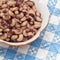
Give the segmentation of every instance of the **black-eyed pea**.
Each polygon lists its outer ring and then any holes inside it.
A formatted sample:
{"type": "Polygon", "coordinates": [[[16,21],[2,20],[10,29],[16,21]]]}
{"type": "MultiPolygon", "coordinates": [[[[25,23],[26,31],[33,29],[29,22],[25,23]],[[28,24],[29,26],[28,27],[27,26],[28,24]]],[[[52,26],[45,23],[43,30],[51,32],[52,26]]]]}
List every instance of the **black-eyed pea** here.
{"type": "Polygon", "coordinates": [[[4,31],[2,30],[4,29],[0,29],[0,32],[4,31]]]}
{"type": "Polygon", "coordinates": [[[33,17],[29,16],[28,15],[27,21],[29,22],[33,22],[34,21],[33,17]]]}
{"type": "Polygon", "coordinates": [[[35,13],[33,9],[31,9],[27,12],[30,14],[34,14],[35,16],[35,13]]]}
{"type": "Polygon", "coordinates": [[[9,15],[4,15],[2,16],[4,20],[8,20],[12,17],[9,15]]]}
{"type": "Polygon", "coordinates": [[[34,22],[31,21],[30,24],[33,25],[34,25],[34,22]]]}
{"type": "Polygon", "coordinates": [[[8,29],[3,30],[6,32],[9,32],[11,30],[7,28],[8,29]]]}
{"type": "Polygon", "coordinates": [[[14,16],[14,14],[10,9],[8,12],[10,16],[14,16]]]}
{"type": "Polygon", "coordinates": [[[16,16],[18,13],[19,15],[19,11],[15,11],[16,16]]]}
{"type": "Polygon", "coordinates": [[[7,38],[6,41],[9,42],[10,40],[11,39],[7,38]]]}
{"type": "Polygon", "coordinates": [[[33,36],[34,35],[31,31],[30,33],[29,31],[28,36],[33,36]]]}
{"type": "Polygon", "coordinates": [[[2,21],[2,19],[0,19],[0,24],[2,21]]]}
{"type": "Polygon", "coordinates": [[[16,1],[12,0],[11,0],[6,3],[10,6],[14,6],[16,3],[16,1]]]}
{"type": "Polygon", "coordinates": [[[20,19],[20,15],[18,15],[20,14],[16,15],[16,18],[20,19]]]}
{"type": "Polygon", "coordinates": [[[2,11],[2,13],[7,14],[8,14],[8,10],[10,9],[6,8],[3,8],[2,11]]]}
{"type": "Polygon", "coordinates": [[[27,9],[27,5],[23,5],[23,9],[27,10],[25,9],[27,9]]]}
{"type": "Polygon", "coordinates": [[[22,29],[12,29],[12,31],[16,34],[21,34],[22,33],[22,29]]]}
{"type": "Polygon", "coordinates": [[[26,21],[25,21],[20,25],[22,26],[26,26],[28,22],[26,21]]]}
{"type": "Polygon", "coordinates": [[[18,28],[21,26],[20,24],[16,23],[15,27],[18,28]]]}
{"type": "Polygon", "coordinates": [[[0,2],[0,8],[2,6],[2,2],[0,2]]]}
{"type": "Polygon", "coordinates": [[[19,11],[22,11],[23,9],[23,7],[21,7],[20,6],[19,11]]]}
{"type": "Polygon", "coordinates": [[[16,21],[15,17],[13,20],[12,18],[11,26],[15,26],[16,22],[16,21]]]}
{"type": "Polygon", "coordinates": [[[0,13],[1,18],[3,15],[4,17],[4,13],[0,13]]]}
{"type": "Polygon", "coordinates": [[[35,12],[37,11],[36,6],[35,8],[35,4],[32,8],[35,12]]]}
{"type": "Polygon", "coordinates": [[[4,33],[0,32],[0,36],[4,33]]]}
{"type": "Polygon", "coordinates": [[[11,11],[15,11],[18,10],[18,7],[13,7],[15,8],[10,8],[11,11]]]}
{"type": "Polygon", "coordinates": [[[7,33],[4,33],[0,38],[1,40],[2,38],[2,40],[7,38],[7,33]]]}
{"type": "Polygon", "coordinates": [[[16,40],[19,42],[23,41],[23,37],[24,39],[23,34],[20,34],[18,39],[16,40]]]}
{"type": "Polygon", "coordinates": [[[40,22],[34,22],[34,28],[40,28],[41,24],[40,22]]]}
{"type": "Polygon", "coordinates": [[[36,11],[36,16],[41,17],[41,16],[40,12],[36,11]]]}
{"type": "Polygon", "coordinates": [[[38,17],[36,17],[36,21],[41,22],[42,22],[42,18],[38,17]]]}
{"type": "Polygon", "coordinates": [[[11,38],[12,40],[16,40],[18,37],[18,35],[12,35],[11,38]]]}
{"type": "Polygon", "coordinates": [[[20,21],[25,21],[26,19],[26,17],[24,17],[20,19],[22,20],[20,21]]]}
{"type": "Polygon", "coordinates": [[[30,28],[32,26],[29,24],[27,24],[27,28],[30,28]]]}
{"type": "Polygon", "coordinates": [[[23,12],[22,11],[19,15],[20,18],[23,18],[24,16],[23,12]]]}
{"type": "Polygon", "coordinates": [[[6,8],[7,6],[7,4],[3,4],[2,7],[2,8],[6,8]]]}
{"type": "Polygon", "coordinates": [[[28,6],[33,7],[35,5],[34,2],[30,1],[25,2],[28,4],[26,5],[30,5],[28,6]]]}
{"type": "Polygon", "coordinates": [[[33,29],[33,34],[36,34],[37,33],[37,29],[33,29]]]}
{"type": "Polygon", "coordinates": [[[28,1],[30,0],[24,0],[24,2],[28,1]]]}
{"type": "Polygon", "coordinates": [[[34,24],[40,24],[40,22],[34,21],[34,24]]]}
{"type": "Polygon", "coordinates": [[[24,36],[28,36],[28,32],[27,34],[26,30],[24,30],[23,33],[24,36]]]}

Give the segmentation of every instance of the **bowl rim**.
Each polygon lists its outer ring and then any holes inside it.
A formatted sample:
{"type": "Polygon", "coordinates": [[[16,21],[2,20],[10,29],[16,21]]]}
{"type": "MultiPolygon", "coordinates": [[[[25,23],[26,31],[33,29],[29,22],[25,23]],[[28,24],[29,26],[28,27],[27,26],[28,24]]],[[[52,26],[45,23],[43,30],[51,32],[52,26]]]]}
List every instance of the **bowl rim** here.
{"type": "Polygon", "coordinates": [[[39,29],[38,33],[40,34],[35,33],[37,34],[30,39],[28,41],[16,43],[9,42],[1,40],[0,39],[0,43],[2,43],[12,46],[23,46],[29,44],[33,42],[39,37],[41,32],[46,28],[49,22],[51,15],[49,15],[48,21],[45,26],[41,29],[39,29]],[[33,39],[33,40],[32,41],[32,39],[33,39]]]}

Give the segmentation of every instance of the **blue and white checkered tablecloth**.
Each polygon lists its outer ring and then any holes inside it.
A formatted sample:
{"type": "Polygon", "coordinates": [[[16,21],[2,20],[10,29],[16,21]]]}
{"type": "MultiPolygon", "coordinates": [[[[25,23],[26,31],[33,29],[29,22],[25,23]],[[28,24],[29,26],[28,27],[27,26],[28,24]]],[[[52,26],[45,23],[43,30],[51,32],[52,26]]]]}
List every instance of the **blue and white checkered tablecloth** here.
{"type": "Polygon", "coordinates": [[[35,41],[29,45],[17,47],[8,46],[3,44],[0,44],[0,60],[60,60],[60,0],[48,0],[47,6],[51,15],[51,17],[48,25],[44,31],[42,32],[40,37],[35,41]]]}

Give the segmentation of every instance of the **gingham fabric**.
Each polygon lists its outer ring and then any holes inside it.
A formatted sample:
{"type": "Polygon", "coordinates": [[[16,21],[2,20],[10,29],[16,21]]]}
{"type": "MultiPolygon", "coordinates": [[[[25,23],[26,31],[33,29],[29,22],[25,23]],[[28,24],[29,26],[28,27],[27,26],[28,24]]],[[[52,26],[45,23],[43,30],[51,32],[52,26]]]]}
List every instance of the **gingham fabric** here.
{"type": "MultiPolygon", "coordinates": [[[[17,47],[8,46],[3,44],[0,44],[0,60],[60,60],[60,0],[46,0],[47,1],[47,6],[51,15],[51,17],[48,25],[45,29],[41,34],[39,38],[35,41],[29,45],[17,47]]],[[[46,1],[44,0],[42,0],[42,1],[46,1]]]]}

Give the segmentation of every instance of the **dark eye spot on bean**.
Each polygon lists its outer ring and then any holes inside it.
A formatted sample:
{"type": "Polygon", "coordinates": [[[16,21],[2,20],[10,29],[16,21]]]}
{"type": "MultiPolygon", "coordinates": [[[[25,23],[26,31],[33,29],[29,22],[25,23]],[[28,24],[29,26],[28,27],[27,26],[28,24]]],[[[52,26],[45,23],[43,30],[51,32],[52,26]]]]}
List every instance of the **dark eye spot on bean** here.
{"type": "Polygon", "coordinates": [[[33,37],[31,36],[26,37],[29,39],[33,37]]]}
{"type": "Polygon", "coordinates": [[[29,15],[34,18],[35,17],[33,13],[32,15],[31,12],[29,15]]]}
{"type": "Polygon", "coordinates": [[[30,22],[31,20],[31,18],[27,18],[27,21],[30,22]]]}
{"type": "Polygon", "coordinates": [[[24,0],[20,0],[20,1],[22,4],[24,0]]]}
{"type": "Polygon", "coordinates": [[[23,12],[24,16],[26,16],[27,12],[23,12]]]}
{"type": "Polygon", "coordinates": [[[17,41],[10,39],[9,42],[15,42],[13,43],[17,42],[17,41]]]}

